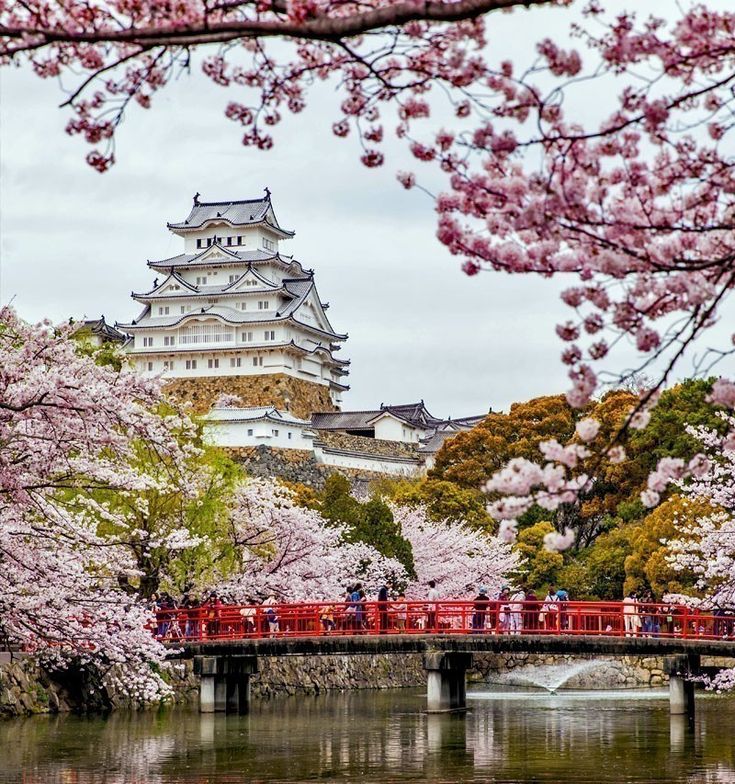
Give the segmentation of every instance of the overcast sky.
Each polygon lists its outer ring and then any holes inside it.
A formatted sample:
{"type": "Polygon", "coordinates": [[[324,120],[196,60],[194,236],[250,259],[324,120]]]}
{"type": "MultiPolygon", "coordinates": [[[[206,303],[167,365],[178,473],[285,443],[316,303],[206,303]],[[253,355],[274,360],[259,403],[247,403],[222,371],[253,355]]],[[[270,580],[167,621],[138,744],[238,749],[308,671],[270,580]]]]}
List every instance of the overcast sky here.
{"type": "MultiPolygon", "coordinates": [[[[395,171],[417,166],[397,145],[382,170],[364,169],[354,140],[340,141],[331,135],[336,99],[330,86],[321,89],[306,112],[283,122],[273,150],[264,153],[240,146],[238,128],[222,116],[226,102],[238,96],[197,75],[179,80],[155,99],[152,111],[132,110],[118,134],[116,166],[101,176],[84,163],[87,146],[62,131],[69,115],[57,107],[63,98],[56,82],[37,79],[26,70],[0,71],[0,302],[12,301],[22,316],[30,320],[104,315],[111,322],[136,317],[139,307],[129,297],[131,290],[148,290],[153,280],[145,260],[178,254],[184,241],[166,231],[166,221],[184,220],[197,190],[204,201],[259,197],[268,185],[280,223],[297,232],[281,249],[315,270],[317,286],[336,330],[350,333],[342,354],[353,361],[343,408],[359,408],[424,399],[434,414],[459,416],[507,407],[511,402],[568,388],[554,325],[568,316],[558,300],[559,283],[490,273],[467,279],[458,263],[435,238],[435,215],[430,201],[418,191],[404,191],[395,180],[395,171]]],[[[499,56],[526,49],[549,32],[549,25],[566,23],[565,11],[522,13],[502,20],[497,37],[499,56]]]]}

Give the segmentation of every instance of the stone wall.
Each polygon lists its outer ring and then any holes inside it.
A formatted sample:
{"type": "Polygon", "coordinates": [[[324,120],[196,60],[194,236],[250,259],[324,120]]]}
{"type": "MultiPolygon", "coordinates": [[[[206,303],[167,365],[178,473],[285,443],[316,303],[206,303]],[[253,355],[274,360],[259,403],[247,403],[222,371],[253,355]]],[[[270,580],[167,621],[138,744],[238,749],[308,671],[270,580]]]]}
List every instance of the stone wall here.
{"type": "Polygon", "coordinates": [[[384,476],[374,472],[333,467],[319,463],[312,452],[289,449],[275,449],[262,445],[255,447],[228,448],[225,450],[230,457],[243,465],[248,475],[268,478],[275,477],[292,482],[300,482],[318,490],[322,488],[327,477],[334,472],[343,474],[359,487],[384,476]]]}
{"type": "Polygon", "coordinates": [[[260,673],[251,680],[251,693],[254,698],[266,698],[278,695],[292,695],[300,693],[315,694],[332,690],[374,689],[397,688],[420,686],[426,682],[421,654],[410,654],[399,656],[389,654],[369,655],[298,656],[264,658],[259,659],[260,673]]]}
{"type": "Polygon", "coordinates": [[[313,412],[338,410],[331,400],[328,386],[291,377],[281,373],[267,375],[176,378],[167,381],[165,387],[166,392],[178,400],[191,402],[196,413],[206,413],[218,397],[224,393],[240,396],[244,406],[274,406],[282,410],[287,410],[298,418],[309,419],[313,412]]]}
{"type": "Polygon", "coordinates": [[[353,435],[337,431],[318,430],[318,443],[327,448],[342,450],[371,455],[419,460],[418,444],[385,440],[353,435]]]}
{"type": "MultiPolygon", "coordinates": [[[[7,654],[0,654],[0,719],[24,715],[66,712],[86,713],[91,712],[105,712],[119,708],[135,708],[128,697],[117,692],[114,686],[114,669],[105,676],[92,668],[50,671],[42,667],[34,658],[15,655],[11,660],[7,654]]],[[[198,683],[193,675],[191,661],[173,666],[165,676],[173,689],[175,703],[193,702],[198,699],[198,683]]]]}
{"type": "MultiPolygon", "coordinates": [[[[258,675],[251,679],[251,693],[255,700],[281,695],[314,694],[334,690],[417,687],[426,683],[421,654],[378,654],[370,655],[281,656],[260,657],[258,675]]],[[[474,666],[468,677],[469,683],[500,683],[506,686],[530,685],[526,677],[529,672],[538,675],[537,668],[546,665],[570,671],[570,676],[558,688],[606,689],[658,687],[667,684],[662,658],[653,656],[583,657],[560,655],[475,653],[474,666]],[[590,668],[578,667],[586,662],[592,663],[590,668]]],[[[129,701],[110,686],[111,680],[91,671],[47,672],[30,658],[0,662],[0,718],[37,713],[108,711],[117,708],[135,708],[129,701]]],[[[173,687],[176,703],[195,703],[198,699],[198,682],[193,673],[193,664],[191,659],[173,662],[165,677],[173,687]]],[[[702,657],[702,666],[735,667],[735,659],[702,657]]]]}

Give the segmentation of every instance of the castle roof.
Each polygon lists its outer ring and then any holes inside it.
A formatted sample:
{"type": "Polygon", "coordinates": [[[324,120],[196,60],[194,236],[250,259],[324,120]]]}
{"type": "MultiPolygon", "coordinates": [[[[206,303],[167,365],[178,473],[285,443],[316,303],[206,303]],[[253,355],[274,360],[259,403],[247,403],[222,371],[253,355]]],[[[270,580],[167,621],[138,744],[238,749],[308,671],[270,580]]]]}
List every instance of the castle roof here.
{"type": "MultiPolygon", "coordinates": [[[[224,303],[205,305],[198,309],[182,314],[177,314],[161,317],[151,317],[151,308],[149,303],[135,322],[116,325],[125,329],[164,329],[178,326],[189,320],[199,319],[204,315],[218,318],[227,323],[235,325],[269,323],[290,320],[299,327],[336,340],[346,340],[348,335],[335,332],[325,314],[322,313],[324,326],[322,327],[302,321],[297,318],[297,311],[306,301],[311,292],[316,290],[313,278],[302,278],[284,279],[282,288],[276,290],[291,298],[283,304],[271,316],[269,311],[246,311],[235,309],[224,303]]],[[[197,293],[210,294],[222,293],[220,287],[197,287],[197,293]]],[[[149,295],[136,295],[132,295],[144,301],[152,299],[149,295]]],[[[313,301],[319,302],[318,294],[313,301]]],[[[272,292],[253,292],[262,294],[272,292]]]]}
{"type": "Polygon", "coordinates": [[[90,334],[100,338],[105,342],[123,343],[127,340],[128,336],[111,325],[107,323],[103,315],[99,319],[85,320],[74,330],[74,334],[90,334]]]}
{"type": "Polygon", "coordinates": [[[415,427],[426,428],[438,425],[442,420],[433,417],[426,408],[422,400],[417,403],[398,405],[381,405],[379,409],[342,412],[318,412],[313,414],[312,421],[314,427],[323,430],[372,430],[376,420],[382,416],[389,415],[415,427]]]}
{"type": "Polygon", "coordinates": [[[264,223],[284,237],[293,237],[294,232],[282,228],[277,221],[270,199],[270,193],[267,189],[264,197],[257,199],[236,200],[215,202],[200,202],[198,193],[194,198],[193,205],[188,216],[184,221],[167,224],[168,228],[176,232],[196,230],[211,222],[228,224],[232,226],[249,226],[264,223]]]}
{"type": "Polygon", "coordinates": [[[284,256],[276,252],[260,250],[244,250],[234,251],[215,242],[213,245],[197,253],[181,254],[159,260],[148,260],[147,265],[152,268],[161,271],[168,271],[175,269],[240,265],[244,262],[248,264],[278,263],[286,269],[294,267],[301,273],[309,276],[313,275],[313,270],[304,270],[301,263],[289,256],[284,256]],[[213,258],[214,249],[222,252],[213,258]]]}
{"type": "Polygon", "coordinates": [[[299,419],[288,412],[282,412],[274,406],[232,407],[219,407],[215,406],[203,417],[209,421],[228,421],[226,422],[269,420],[287,424],[302,426],[310,426],[310,421],[299,419]]]}

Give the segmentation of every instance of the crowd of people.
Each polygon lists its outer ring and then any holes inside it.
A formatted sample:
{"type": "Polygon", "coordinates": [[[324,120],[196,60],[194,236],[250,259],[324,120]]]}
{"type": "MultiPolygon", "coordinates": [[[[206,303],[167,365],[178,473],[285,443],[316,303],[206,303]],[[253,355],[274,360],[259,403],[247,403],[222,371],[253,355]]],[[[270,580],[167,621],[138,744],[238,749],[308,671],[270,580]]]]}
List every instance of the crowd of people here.
{"type": "Polygon", "coordinates": [[[167,592],[154,596],[151,604],[157,615],[156,634],[160,639],[194,639],[225,636],[275,636],[281,633],[340,633],[344,634],[424,632],[429,633],[464,630],[474,634],[569,633],[623,633],[627,636],[676,636],[683,633],[712,635],[723,638],[735,637],[735,613],[717,608],[709,617],[675,604],[656,604],[650,593],[638,595],[630,592],[621,603],[598,603],[594,609],[571,603],[568,592],[550,585],[542,599],[532,588],[504,586],[492,595],[484,585],[479,586],[477,594],[471,601],[444,598],[435,581],[427,582],[424,598],[408,600],[403,592],[383,585],[370,597],[360,582],[347,585],[342,598],[334,602],[292,603],[271,595],[262,601],[250,596],[243,602],[232,602],[214,592],[201,599],[186,593],[178,602],[167,592]]]}
{"type": "MultiPolygon", "coordinates": [[[[456,623],[460,606],[460,617],[467,616],[467,608],[456,599],[453,607],[442,595],[432,579],[427,585],[425,600],[409,601],[401,590],[392,591],[385,585],[381,585],[373,597],[369,597],[361,583],[349,584],[340,602],[314,604],[314,613],[308,616],[309,621],[318,620],[319,630],[326,634],[334,632],[378,632],[433,631],[439,633],[456,623]]],[[[276,634],[305,618],[293,609],[285,610],[286,601],[270,596],[261,602],[254,598],[247,598],[244,604],[231,602],[213,591],[202,600],[186,593],[178,603],[168,592],[153,596],[151,605],[157,616],[156,635],[162,639],[182,639],[206,636],[215,637],[228,630],[250,635],[258,633],[276,634]]],[[[503,587],[492,598],[485,586],[480,586],[476,597],[472,600],[470,625],[472,632],[519,634],[523,631],[560,631],[568,628],[569,619],[565,610],[569,597],[567,592],[550,586],[544,599],[540,599],[532,589],[503,587]]],[[[301,604],[302,609],[308,614],[309,604],[301,604]]]]}
{"type": "Polygon", "coordinates": [[[724,639],[735,638],[735,611],[728,608],[717,607],[706,613],[715,619],[711,629],[705,625],[705,614],[695,610],[690,610],[684,605],[672,603],[657,604],[650,591],[639,594],[631,591],[623,598],[624,636],[678,636],[684,633],[684,624],[689,623],[692,634],[699,635],[709,634],[724,639]]]}

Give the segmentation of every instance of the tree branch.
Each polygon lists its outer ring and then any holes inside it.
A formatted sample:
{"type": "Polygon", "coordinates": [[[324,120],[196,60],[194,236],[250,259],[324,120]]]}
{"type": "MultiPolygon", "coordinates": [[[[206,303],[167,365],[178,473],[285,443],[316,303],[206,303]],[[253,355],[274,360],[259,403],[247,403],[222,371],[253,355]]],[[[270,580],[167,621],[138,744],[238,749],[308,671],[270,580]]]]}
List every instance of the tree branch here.
{"type": "MultiPolygon", "coordinates": [[[[422,3],[402,2],[343,17],[320,17],[299,22],[291,19],[235,19],[219,22],[203,19],[195,24],[176,29],[152,27],[105,30],[74,31],[42,26],[0,26],[0,37],[8,39],[25,39],[24,48],[40,48],[52,43],[124,43],[144,45],[190,45],[223,42],[245,37],[282,37],[333,42],[394,26],[399,26],[414,21],[441,22],[455,22],[474,19],[492,11],[507,10],[520,6],[524,7],[565,4],[565,0],[460,0],[453,2],[435,1],[422,3]],[[39,41],[28,41],[28,36],[39,37],[39,41]]],[[[230,10],[242,7],[240,3],[230,6],[230,10]]]]}

